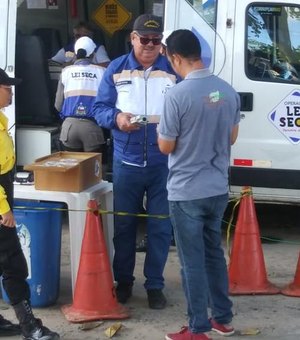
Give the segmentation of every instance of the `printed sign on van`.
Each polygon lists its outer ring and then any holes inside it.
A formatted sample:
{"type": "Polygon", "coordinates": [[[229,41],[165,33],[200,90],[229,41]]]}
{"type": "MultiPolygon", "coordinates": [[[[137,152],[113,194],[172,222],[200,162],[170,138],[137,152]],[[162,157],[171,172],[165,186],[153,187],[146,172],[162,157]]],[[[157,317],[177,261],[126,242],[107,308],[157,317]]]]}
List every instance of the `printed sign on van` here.
{"type": "Polygon", "coordinates": [[[276,128],[293,144],[300,144],[300,90],[293,90],[290,94],[279,103],[269,114],[269,119],[276,128]]]}
{"type": "Polygon", "coordinates": [[[109,34],[112,35],[115,31],[123,28],[131,19],[132,13],[130,12],[116,0],[106,0],[94,11],[93,18],[95,22],[109,34]]]}

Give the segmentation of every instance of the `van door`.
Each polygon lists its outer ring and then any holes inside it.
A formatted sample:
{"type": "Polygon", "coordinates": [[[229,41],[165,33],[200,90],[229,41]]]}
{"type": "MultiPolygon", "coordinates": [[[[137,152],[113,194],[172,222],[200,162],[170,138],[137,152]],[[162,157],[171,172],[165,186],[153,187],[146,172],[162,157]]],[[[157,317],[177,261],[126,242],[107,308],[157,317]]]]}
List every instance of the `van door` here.
{"type": "MultiPolygon", "coordinates": [[[[0,23],[1,21],[0,30],[0,67],[5,70],[10,77],[14,77],[15,67],[15,45],[16,23],[16,16],[17,0],[2,0],[0,3],[0,23]]],[[[9,107],[5,109],[5,113],[9,120],[9,126],[10,132],[14,137],[15,129],[15,120],[14,97],[13,102],[9,107]]]]}
{"type": "Polygon", "coordinates": [[[224,65],[225,55],[225,46],[222,39],[220,37],[216,32],[215,28],[217,23],[217,1],[215,0],[192,1],[188,0],[165,0],[164,30],[189,29],[195,33],[201,43],[202,55],[202,60],[205,66],[210,68],[211,72],[216,74],[220,73],[224,65]]]}
{"type": "Polygon", "coordinates": [[[231,184],[240,186],[247,185],[256,187],[256,193],[284,196],[299,196],[295,191],[291,193],[291,189],[300,189],[300,60],[300,10],[299,1],[292,0],[284,2],[238,0],[235,5],[233,54],[232,59],[232,85],[241,95],[242,105],[239,137],[232,150],[232,159],[231,184]],[[274,192],[278,188],[283,190],[274,192]]]}

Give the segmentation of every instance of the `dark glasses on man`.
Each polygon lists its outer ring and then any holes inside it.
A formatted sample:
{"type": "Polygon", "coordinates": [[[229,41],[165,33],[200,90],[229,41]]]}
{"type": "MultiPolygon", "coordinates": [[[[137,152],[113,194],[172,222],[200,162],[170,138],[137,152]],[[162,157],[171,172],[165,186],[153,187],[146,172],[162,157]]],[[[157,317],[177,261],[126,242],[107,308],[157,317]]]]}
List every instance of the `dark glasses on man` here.
{"type": "Polygon", "coordinates": [[[162,38],[149,38],[141,36],[140,35],[136,33],[140,40],[140,42],[142,45],[146,45],[150,43],[151,42],[156,46],[161,44],[161,42],[162,38]]]}

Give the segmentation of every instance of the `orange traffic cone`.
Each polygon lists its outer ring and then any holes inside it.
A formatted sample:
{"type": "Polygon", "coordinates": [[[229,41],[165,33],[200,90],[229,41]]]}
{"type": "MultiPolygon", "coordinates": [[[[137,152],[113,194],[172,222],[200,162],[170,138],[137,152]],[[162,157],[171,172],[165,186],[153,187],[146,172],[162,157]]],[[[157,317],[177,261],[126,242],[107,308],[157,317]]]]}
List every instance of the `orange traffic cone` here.
{"type": "Polygon", "coordinates": [[[63,306],[62,310],[67,320],[76,323],[102,319],[123,319],[129,317],[128,310],[117,302],[111,269],[103,233],[103,229],[101,219],[99,215],[97,203],[94,199],[88,202],[89,209],[86,215],[86,221],[84,234],[81,251],[81,255],[74,293],[74,300],[72,305],[63,306]]]}
{"type": "Polygon", "coordinates": [[[294,279],[294,281],[288,285],[288,286],[281,290],[281,293],[285,295],[297,297],[300,297],[300,253],[299,256],[296,271],[294,279]]]}
{"type": "Polygon", "coordinates": [[[252,195],[252,190],[249,186],[243,189],[237,220],[231,253],[229,267],[229,291],[231,295],[254,294],[275,294],[279,293],[279,289],[277,288],[268,281],[266,271],[263,253],[261,244],[258,223],[252,195]]]}

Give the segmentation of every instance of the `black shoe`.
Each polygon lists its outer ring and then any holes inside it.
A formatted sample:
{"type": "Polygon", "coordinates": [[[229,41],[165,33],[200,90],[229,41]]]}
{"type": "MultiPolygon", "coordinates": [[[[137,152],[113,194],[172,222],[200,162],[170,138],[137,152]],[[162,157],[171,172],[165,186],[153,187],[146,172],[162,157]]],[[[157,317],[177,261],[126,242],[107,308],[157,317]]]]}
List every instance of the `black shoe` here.
{"type": "Polygon", "coordinates": [[[131,283],[125,283],[119,282],[116,288],[116,293],[118,302],[123,304],[127,302],[128,300],[132,295],[132,290],[133,284],[131,283]]]}
{"type": "Polygon", "coordinates": [[[149,308],[154,309],[164,309],[166,306],[166,299],[161,289],[148,289],[147,291],[149,308]]]}
{"type": "Polygon", "coordinates": [[[22,300],[21,302],[12,306],[14,308],[17,318],[20,323],[21,332],[23,340],[59,340],[60,336],[56,333],[51,331],[46,327],[44,327],[41,320],[34,317],[31,306],[30,301],[26,300],[22,300]]]}
{"type": "Polygon", "coordinates": [[[12,336],[21,334],[21,330],[19,325],[15,324],[14,324],[8,320],[4,319],[3,316],[0,315],[0,337],[12,336]]]}
{"type": "Polygon", "coordinates": [[[46,327],[42,325],[42,324],[41,320],[37,319],[36,320],[34,327],[28,325],[22,329],[23,340],[59,340],[60,338],[59,334],[53,332],[46,327]]]}

